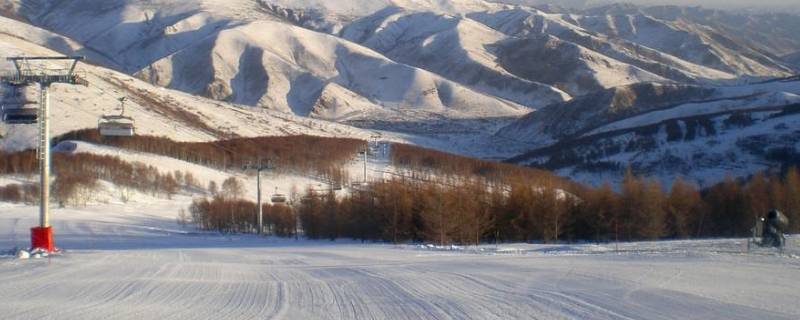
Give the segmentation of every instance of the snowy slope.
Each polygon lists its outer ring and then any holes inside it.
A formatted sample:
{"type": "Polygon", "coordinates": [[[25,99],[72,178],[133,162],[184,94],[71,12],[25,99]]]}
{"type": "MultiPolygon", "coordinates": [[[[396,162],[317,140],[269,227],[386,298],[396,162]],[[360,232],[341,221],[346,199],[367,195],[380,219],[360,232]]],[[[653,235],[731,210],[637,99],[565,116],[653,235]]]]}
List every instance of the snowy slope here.
{"type": "Polygon", "coordinates": [[[360,19],[348,25],[340,34],[346,39],[360,43],[377,51],[396,61],[429,70],[482,92],[507,99],[529,107],[542,107],[555,102],[561,102],[570,98],[568,94],[547,85],[513,75],[497,64],[498,56],[491,47],[508,37],[473,20],[461,17],[417,11],[409,11],[393,7],[360,19]]]}
{"type": "MultiPolygon", "coordinates": [[[[526,1],[442,0],[388,0],[366,1],[278,0],[108,1],[0,0],[0,43],[8,54],[85,54],[92,65],[80,67],[92,84],[87,88],[55,87],[53,98],[63,109],[56,113],[55,134],[95,126],[98,115],[116,113],[116,97],[130,96],[129,113],[137,119],[140,133],[168,136],[176,140],[204,141],[230,136],[304,134],[366,138],[379,130],[386,140],[407,142],[472,156],[503,159],[607,127],[600,134],[653,126],[672,117],[698,117],[713,112],[737,112],[754,108],[779,108],[781,103],[791,103],[796,92],[781,88],[777,81],[730,90],[720,86],[759,82],[771,76],[790,76],[791,53],[800,51],[800,41],[794,33],[797,18],[789,14],[730,13],[693,8],[617,5],[587,10],[564,9],[553,6],[530,7],[526,1]],[[655,82],[664,87],[689,85],[716,91],[715,96],[682,101],[682,97],[605,114],[610,101],[593,102],[589,97],[627,97],[609,93],[655,82]],[[644,112],[678,105],[684,108],[632,118],[644,112]],[[554,106],[582,106],[558,111],[554,106]]],[[[2,147],[13,150],[31,146],[34,128],[1,125],[2,147]]]]}
{"type": "MultiPolygon", "coordinates": [[[[630,41],[613,33],[603,33],[582,27],[576,20],[584,17],[580,15],[557,13],[548,13],[530,8],[516,8],[474,13],[469,16],[491,27],[509,35],[520,37],[526,37],[547,35],[576,44],[603,56],[622,62],[675,81],[686,82],[692,82],[729,79],[734,77],[734,74],[715,69],[710,65],[694,63],[655,48],[651,48],[646,45],[630,41]]],[[[785,69],[773,72],[778,75],[785,75],[785,69]]],[[[662,37],[657,32],[649,37],[662,37]]]]}
{"type": "MultiPolygon", "coordinates": [[[[86,48],[112,58],[120,70],[130,73],[137,72],[151,82],[218,99],[250,105],[262,105],[306,116],[317,103],[316,99],[327,84],[333,81],[349,91],[386,108],[420,104],[424,107],[449,107],[477,99],[485,107],[470,106],[466,109],[481,109],[472,114],[507,115],[507,99],[534,108],[570,98],[549,86],[558,86],[573,95],[585,94],[592,90],[662,79],[689,82],[729,79],[736,74],[759,75],[786,75],[786,68],[778,63],[766,63],[770,58],[749,46],[732,47],[698,23],[661,21],[641,13],[628,20],[613,10],[567,14],[546,13],[536,9],[478,0],[440,1],[435,0],[367,1],[354,2],[338,1],[239,0],[231,1],[203,0],[178,3],[160,0],[145,2],[119,0],[95,7],[83,0],[62,4],[47,0],[29,1],[5,0],[5,12],[28,19],[35,24],[69,37],[86,48]],[[361,49],[348,41],[326,39],[317,33],[294,30],[290,25],[328,33],[366,45],[395,61],[421,68],[465,86],[464,98],[457,103],[421,101],[419,94],[431,90],[427,76],[401,75],[403,81],[420,90],[404,90],[405,83],[397,85],[399,93],[384,96],[358,82],[334,80],[330,64],[348,65],[340,56],[342,52],[364,54],[361,49]],[[568,71],[533,68],[541,58],[537,53],[564,54],[560,66],[581,66],[568,71]],[[344,49],[336,51],[314,45],[332,41],[344,49]],[[532,40],[523,38],[536,34],[545,34],[558,39],[532,40]],[[624,21],[630,22],[630,32],[620,32],[624,21]],[[527,51],[521,55],[513,55],[520,46],[527,51]],[[303,55],[287,57],[286,50],[303,55]],[[566,44],[547,48],[554,41],[566,44]],[[474,90],[488,96],[467,93],[474,90]]],[[[354,68],[355,76],[371,81],[370,72],[354,68]]],[[[348,100],[346,94],[336,100],[348,100]]],[[[447,117],[457,117],[440,110],[447,117]]]]}
{"type": "Polygon", "coordinates": [[[686,19],[662,20],[647,14],[645,9],[630,5],[611,5],[590,10],[577,20],[578,24],[586,29],[629,41],[673,55],[690,62],[710,67],[717,70],[740,75],[742,74],[772,76],[779,76],[791,71],[767,52],[762,52],[752,47],[748,43],[735,38],[723,30],[718,30],[686,19]]]}
{"type": "Polygon", "coordinates": [[[652,83],[618,87],[582,97],[560,105],[556,105],[531,113],[509,126],[498,132],[498,136],[516,139],[537,145],[543,142],[570,137],[575,138],[585,134],[593,134],[623,128],[627,128],[661,122],[669,119],[752,109],[773,109],[797,103],[800,92],[800,81],[786,81],[760,84],[722,87],[710,87],[652,83]],[[556,121],[559,119],[568,119],[571,121],[556,121]],[[620,127],[620,123],[632,123],[620,127]]]}
{"type": "MultiPolygon", "coordinates": [[[[175,215],[191,201],[183,196],[174,200],[154,199],[125,205],[107,204],[78,209],[53,209],[53,221],[57,244],[68,252],[48,259],[20,260],[0,256],[0,314],[13,319],[67,318],[96,319],[111,317],[125,319],[158,318],[181,319],[213,318],[220,319],[265,318],[292,319],[386,318],[397,319],[446,318],[473,319],[545,318],[574,319],[653,319],[688,318],[702,314],[704,319],[794,319],[800,315],[797,292],[800,238],[789,238],[790,248],[784,257],[768,251],[746,254],[743,239],[619,244],[585,245],[506,244],[473,248],[370,244],[267,238],[203,233],[176,224],[175,215]]],[[[28,244],[28,227],[35,223],[35,207],[0,204],[0,248],[11,248],[28,244]]]]}
{"type": "Polygon", "coordinates": [[[508,127],[500,131],[497,135],[508,138],[514,138],[537,145],[544,141],[550,141],[579,134],[591,128],[602,126],[608,123],[649,111],[672,107],[686,101],[701,101],[714,99],[716,92],[712,89],[693,86],[651,83],[612,88],[581,97],[560,105],[553,105],[541,110],[529,114],[508,127]],[[570,121],[558,121],[566,119],[570,121]]]}
{"type": "MultiPolygon", "coordinates": [[[[56,244],[66,252],[45,259],[17,260],[0,250],[0,313],[14,319],[48,318],[162,317],[178,319],[212,318],[219,319],[261,318],[310,319],[361,318],[417,319],[422,318],[499,319],[532,317],[574,319],[622,319],[687,317],[702,313],[707,319],[794,319],[800,312],[796,304],[800,238],[790,237],[785,255],[767,249],[746,253],[745,239],[733,239],[605,244],[507,244],[466,247],[452,246],[367,244],[344,240],[329,242],[204,232],[177,223],[178,212],[187,208],[193,199],[184,192],[169,200],[140,193],[121,203],[112,184],[95,191],[96,200],[81,208],[51,208],[56,244]]],[[[120,156],[127,160],[158,166],[161,171],[186,170],[202,181],[237,177],[245,181],[247,198],[253,199],[254,178],[238,173],[223,172],[169,158],[80,142],[65,142],[56,150],[120,156]]],[[[29,227],[36,223],[37,207],[0,203],[0,248],[27,247],[29,227]]],[[[282,174],[265,176],[265,192],[284,191],[289,185],[315,182],[305,177],[282,174]]],[[[379,153],[369,159],[372,178],[387,169],[379,153]]],[[[0,177],[0,185],[19,179],[0,177]]],[[[359,172],[355,160],[350,171],[359,172]]]]}
{"type": "Polygon", "coordinates": [[[395,109],[420,109],[437,112],[456,118],[518,115],[526,111],[524,107],[476,92],[432,73],[393,62],[370,50],[332,36],[277,22],[257,21],[223,31],[217,35],[156,62],[136,75],[154,83],[183,91],[243,104],[263,106],[304,116],[308,115],[324,86],[333,82],[380,105],[395,109]]]}
{"type": "Polygon", "coordinates": [[[788,105],[800,103],[800,95],[783,92],[775,92],[771,93],[765,93],[738,99],[737,98],[723,99],[710,102],[687,103],[668,109],[649,112],[632,117],[619,121],[612,122],[597,129],[590,131],[587,135],[599,134],[600,133],[646,126],[655,124],[662,122],[666,119],[679,118],[685,118],[707,114],[724,113],[732,113],[736,111],[745,111],[753,109],[754,107],[763,109],[778,108],[788,105]]]}
{"type": "Polygon", "coordinates": [[[149,1],[145,2],[107,1],[100,3],[89,0],[71,1],[67,3],[46,0],[28,1],[12,0],[5,3],[16,3],[16,10],[11,11],[39,26],[67,36],[86,47],[102,53],[114,60],[123,71],[132,71],[139,70],[150,62],[212,34],[231,22],[231,11],[242,8],[242,12],[254,12],[255,6],[251,4],[248,10],[238,5],[251,1],[239,1],[224,11],[217,11],[224,6],[216,6],[214,12],[203,10],[206,4],[198,1],[149,1]]]}
{"type": "MultiPolygon", "coordinates": [[[[206,0],[180,3],[157,1],[145,3],[118,1],[95,7],[83,0],[61,5],[50,1],[39,1],[36,5],[24,2],[13,13],[26,17],[36,24],[68,36],[87,48],[113,58],[122,71],[137,74],[153,83],[221,100],[254,106],[262,106],[306,116],[315,105],[322,90],[329,83],[334,82],[370,101],[391,109],[401,109],[417,105],[448,117],[500,116],[519,115],[525,109],[506,100],[475,93],[470,89],[424,71],[396,64],[380,55],[343,40],[292,26],[292,16],[278,7],[283,3],[266,1],[244,1],[222,2],[206,0]],[[377,77],[366,76],[375,68],[382,68],[384,73],[391,73],[396,76],[388,81],[375,82],[377,77]],[[384,92],[375,85],[397,87],[393,92],[384,92]]],[[[320,2],[304,3],[318,10],[326,10],[332,7],[320,2]]],[[[562,98],[558,95],[545,93],[542,99],[562,98]]],[[[420,7],[429,4],[412,1],[408,4],[420,7]]],[[[348,100],[346,95],[336,99],[348,100]]]]}
{"type": "Polygon", "coordinates": [[[571,42],[565,41],[549,35],[513,39],[497,44],[500,57],[499,62],[503,67],[512,73],[524,78],[535,79],[539,81],[553,85],[575,95],[584,95],[598,90],[637,83],[656,81],[667,81],[667,79],[629,64],[623,63],[571,42]],[[539,63],[527,63],[527,61],[536,61],[539,63]]]}
{"type": "Polygon", "coordinates": [[[800,51],[793,53],[783,56],[784,61],[788,62],[789,63],[795,67],[795,69],[800,69],[800,51]]]}
{"type": "MultiPolygon", "coordinates": [[[[621,175],[628,165],[638,174],[658,179],[665,187],[669,187],[676,177],[685,177],[701,186],[710,186],[727,178],[746,178],[759,171],[778,173],[786,163],[796,163],[800,137],[797,132],[791,129],[800,125],[800,117],[795,114],[784,115],[777,110],[772,112],[753,112],[742,113],[753,119],[746,125],[731,125],[732,114],[675,120],[671,124],[665,123],[645,127],[658,132],[644,134],[634,131],[618,131],[613,134],[585,139],[596,146],[578,145],[566,149],[587,159],[576,161],[568,160],[553,166],[558,174],[570,176],[575,179],[596,185],[608,182],[615,184],[622,183],[621,175]],[[679,133],[672,135],[667,133],[667,124],[680,127],[679,133]]],[[[533,161],[542,161],[546,156],[533,161]]]]}
{"type": "Polygon", "coordinates": [[[0,34],[21,38],[32,43],[49,48],[62,54],[69,55],[83,55],[96,64],[107,66],[116,67],[117,64],[100,52],[89,49],[77,42],[69,38],[31,25],[17,20],[0,15],[0,34]]]}
{"type": "MultiPolygon", "coordinates": [[[[541,84],[557,87],[573,95],[581,95],[596,89],[647,81],[658,81],[664,78],[578,45],[557,39],[532,38],[502,33],[490,18],[491,14],[481,13],[469,14],[468,18],[439,14],[404,10],[400,8],[388,8],[354,22],[343,29],[341,35],[347,39],[361,43],[382,53],[395,60],[432,71],[482,91],[531,106],[540,107],[554,101],[553,93],[547,94],[546,90],[557,91],[541,84]],[[563,42],[565,45],[555,45],[553,41],[563,42]],[[554,58],[561,61],[549,61],[554,58]]],[[[573,28],[564,21],[564,28],[573,28]]]]}
{"type": "MultiPolygon", "coordinates": [[[[413,109],[400,112],[381,107],[334,83],[325,87],[313,109],[314,117],[362,124],[375,118],[392,121],[386,129],[396,128],[395,124],[407,122],[410,113],[414,118],[413,127],[409,131],[429,132],[433,131],[456,132],[465,135],[464,139],[453,140],[448,137],[426,136],[356,128],[348,125],[305,117],[263,108],[255,108],[212,100],[149,84],[131,76],[101,67],[80,63],[77,72],[89,82],[89,87],[56,85],[51,88],[52,120],[52,132],[54,136],[78,129],[95,128],[100,115],[116,114],[120,112],[118,98],[127,96],[126,115],[133,117],[139,134],[165,136],[178,141],[210,141],[233,136],[257,136],[310,135],[366,139],[377,134],[385,140],[415,144],[452,152],[479,154],[483,152],[470,142],[477,135],[487,136],[509,121],[505,118],[495,121],[480,119],[466,119],[464,123],[455,122],[432,111],[413,109]]],[[[8,125],[0,122],[0,148],[13,151],[33,147],[35,143],[36,125],[8,125]]],[[[0,34],[0,50],[9,55],[58,55],[51,50],[13,36],[0,34]]],[[[27,100],[37,101],[38,90],[32,87],[27,90],[27,100]]],[[[14,68],[7,61],[0,61],[0,70],[7,72],[14,68]]]]}
{"type": "MultiPolygon", "coordinates": [[[[257,181],[254,172],[223,171],[168,157],[145,153],[136,152],[107,146],[103,146],[77,141],[66,141],[55,147],[56,152],[61,152],[76,153],[86,153],[100,155],[116,156],[128,162],[136,162],[155,167],[163,174],[179,171],[191,173],[197,180],[200,186],[204,188],[213,182],[220,186],[224,180],[233,177],[240,180],[244,187],[244,198],[255,202],[257,198],[257,181]]],[[[290,195],[293,191],[302,192],[309,187],[316,189],[329,189],[328,184],[314,177],[298,175],[289,173],[263,173],[262,178],[263,195],[266,203],[269,203],[269,195],[276,193],[290,195]]],[[[195,191],[187,191],[187,195],[199,196],[205,193],[195,191]]],[[[113,190],[114,186],[107,187],[113,190]]]]}
{"type": "Polygon", "coordinates": [[[555,170],[560,174],[581,181],[599,184],[606,180],[616,183],[621,181],[621,173],[629,167],[639,174],[659,178],[666,186],[679,175],[706,187],[727,177],[746,177],[760,170],[777,171],[784,165],[800,160],[800,136],[795,128],[800,126],[797,109],[800,104],[800,81],[793,80],[767,83],[728,87],[689,87],[654,85],[619,88],[603,93],[577,99],[565,104],[552,106],[526,116],[514,124],[499,131],[497,139],[515,139],[527,142],[528,150],[511,160],[519,163],[540,166],[555,170]],[[553,119],[571,119],[567,121],[558,122],[553,119]]]}
{"type": "MultiPolygon", "coordinates": [[[[98,118],[103,114],[119,114],[119,97],[127,96],[126,114],[136,119],[137,133],[150,135],[165,136],[178,141],[208,141],[231,135],[250,136],[306,134],[325,136],[352,137],[366,138],[375,133],[339,124],[299,117],[289,114],[263,109],[255,109],[224,103],[150,85],[125,74],[86,64],[79,64],[77,72],[89,82],[89,87],[54,85],[51,90],[52,118],[52,134],[57,135],[79,129],[96,127],[98,118]]],[[[17,150],[33,146],[37,126],[19,125],[9,125],[2,123],[0,127],[2,149],[17,150]]],[[[52,51],[18,38],[0,34],[0,49],[10,55],[55,55],[52,51]]],[[[28,99],[36,102],[37,90],[28,93],[28,99]]],[[[8,71],[14,67],[2,60],[2,69],[8,71]]]]}
{"type": "Polygon", "coordinates": [[[683,21],[705,26],[710,30],[718,32],[740,44],[755,48],[762,52],[768,53],[772,56],[780,56],[797,51],[797,47],[800,43],[800,35],[796,31],[800,26],[800,22],[797,18],[798,10],[719,10],[706,8],[698,6],[685,7],[677,6],[654,6],[640,9],[647,14],[661,20],[670,21],[683,21]]]}

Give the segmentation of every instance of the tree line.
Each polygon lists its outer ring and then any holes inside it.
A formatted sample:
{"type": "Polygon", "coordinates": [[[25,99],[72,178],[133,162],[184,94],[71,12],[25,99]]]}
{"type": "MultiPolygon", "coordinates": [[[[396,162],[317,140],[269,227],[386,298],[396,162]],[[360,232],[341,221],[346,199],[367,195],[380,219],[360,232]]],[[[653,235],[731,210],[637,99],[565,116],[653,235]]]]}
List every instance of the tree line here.
{"type": "Polygon", "coordinates": [[[354,154],[363,149],[364,142],[356,139],[319,137],[302,135],[297,136],[238,138],[209,142],[177,142],[165,137],[139,135],[132,137],[103,137],[94,129],[86,129],[67,133],[54,139],[54,143],[69,140],[75,140],[117,147],[129,150],[156,154],[210,167],[239,170],[248,165],[266,164],[267,160],[271,160],[277,172],[296,172],[306,175],[312,175],[341,183],[344,176],[341,166],[352,158],[354,154]]]}
{"type": "MultiPolygon", "coordinates": [[[[230,233],[256,233],[258,228],[257,219],[255,215],[257,211],[257,204],[250,201],[218,195],[209,198],[200,198],[194,199],[189,209],[191,221],[202,229],[230,233]]],[[[285,237],[297,236],[297,220],[292,209],[283,205],[277,205],[263,204],[263,225],[265,233],[285,237]]]]}
{"type": "MultiPolygon", "coordinates": [[[[795,168],[776,174],[758,173],[745,180],[729,179],[703,190],[678,178],[667,191],[656,181],[627,173],[617,190],[608,184],[597,187],[584,186],[556,176],[549,172],[502,163],[473,159],[407,145],[393,144],[390,158],[398,171],[393,178],[361,186],[344,196],[312,189],[293,195],[292,205],[264,205],[266,232],[284,236],[296,236],[298,231],[311,238],[333,239],[342,237],[395,242],[426,241],[441,243],[472,243],[498,241],[560,241],[589,240],[595,241],[747,236],[758,218],[774,207],[782,211],[792,220],[788,232],[800,232],[800,176],[795,168]]],[[[307,137],[267,137],[208,143],[181,143],[158,137],[104,138],[90,130],[71,133],[59,139],[76,139],[169,156],[201,164],[233,167],[260,158],[275,157],[288,168],[343,177],[340,167],[362,148],[364,142],[359,140],[307,137]]],[[[121,186],[120,190],[139,190],[169,197],[182,188],[203,189],[189,173],[161,173],[152,166],[125,162],[115,157],[86,154],[57,154],[53,155],[55,173],[54,198],[77,203],[102,179],[121,186]]],[[[201,228],[226,232],[254,232],[256,205],[242,199],[240,182],[229,178],[220,187],[212,182],[207,189],[212,196],[208,199],[197,199],[189,209],[193,221],[201,228]]],[[[30,174],[36,170],[37,162],[33,150],[14,153],[0,153],[0,174],[30,174]]],[[[0,189],[0,196],[29,202],[39,194],[32,186],[8,186],[0,189]]]]}
{"type": "Polygon", "coordinates": [[[506,180],[510,177],[522,178],[532,180],[546,180],[553,181],[558,180],[560,185],[572,184],[570,182],[555,175],[551,172],[534,168],[520,166],[507,163],[477,159],[406,144],[391,144],[391,161],[397,167],[410,169],[408,174],[415,172],[426,172],[432,175],[443,176],[456,176],[461,177],[476,176],[495,181],[501,181],[506,180]]]}
{"type": "MultiPolygon", "coordinates": [[[[85,205],[99,187],[99,180],[108,181],[117,186],[122,200],[127,200],[133,190],[156,196],[165,196],[169,199],[184,188],[197,190],[203,188],[191,172],[180,171],[161,173],[156,167],[137,162],[129,163],[115,156],[107,156],[82,153],[73,154],[55,153],[52,156],[53,173],[55,177],[51,187],[51,196],[61,205],[85,205]]],[[[38,173],[38,162],[35,152],[28,150],[14,153],[0,153],[0,174],[29,175],[38,173]]],[[[39,199],[39,185],[13,184],[0,189],[0,199],[11,202],[37,203],[39,199]]]]}
{"type": "Polygon", "coordinates": [[[0,201],[3,201],[13,203],[17,203],[34,204],[38,202],[40,190],[39,186],[36,184],[11,184],[4,186],[0,186],[0,201]]]}
{"type": "MultiPolygon", "coordinates": [[[[306,237],[314,239],[350,238],[374,241],[403,242],[431,242],[443,244],[473,244],[487,242],[550,241],[622,241],[690,238],[695,237],[748,237],[757,219],[773,208],[781,210],[791,219],[790,233],[800,232],[800,176],[795,168],[780,175],[769,176],[761,172],[742,182],[730,178],[703,191],[679,178],[665,191],[657,181],[627,173],[618,192],[608,184],[596,188],[584,187],[571,190],[557,188],[558,180],[509,179],[501,183],[484,179],[462,180],[460,184],[400,177],[370,184],[343,196],[311,189],[295,196],[292,205],[264,206],[268,230],[282,230],[275,235],[293,236],[294,227],[298,227],[306,237]]],[[[190,209],[195,222],[203,229],[239,232],[255,231],[256,204],[219,195],[211,200],[197,199],[190,209]]]]}

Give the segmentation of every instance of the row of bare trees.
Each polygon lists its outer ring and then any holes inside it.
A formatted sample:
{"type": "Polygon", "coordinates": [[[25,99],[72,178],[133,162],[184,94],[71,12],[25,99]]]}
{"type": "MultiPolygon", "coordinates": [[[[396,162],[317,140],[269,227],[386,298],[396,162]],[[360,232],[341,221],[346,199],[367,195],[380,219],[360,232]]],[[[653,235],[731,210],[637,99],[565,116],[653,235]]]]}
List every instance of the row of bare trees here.
{"type": "Polygon", "coordinates": [[[12,184],[4,186],[0,186],[0,201],[15,203],[20,203],[33,204],[37,202],[39,197],[39,186],[34,184],[12,184]]]}
{"type": "Polygon", "coordinates": [[[38,162],[36,159],[36,154],[34,150],[27,150],[19,152],[6,152],[0,149],[0,173],[5,174],[26,174],[34,172],[38,169],[38,162]]]}
{"type": "MultiPolygon", "coordinates": [[[[55,177],[52,187],[52,198],[63,206],[70,205],[85,205],[99,188],[99,180],[107,181],[117,186],[122,200],[126,200],[133,191],[147,193],[153,196],[163,196],[170,198],[176,194],[182,189],[201,189],[202,187],[192,173],[179,171],[162,173],[155,167],[136,162],[132,163],[127,162],[115,156],[105,156],[82,153],[74,154],[54,153],[53,158],[53,170],[55,177]]],[[[0,174],[30,175],[38,172],[38,164],[35,153],[30,151],[19,152],[0,155],[0,174]]],[[[11,185],[0,189],[0,199],[6,201],[32,203],[38,202],[39,194],[37,185],[11,185]]]]}
{"type": "Polygon", "coordinates": [[[490,180],[503,181],[513,177],[518,179],[522,178],[530,180],[560,180],[560,184],[568,184],[566,180],[558,178],[552,172],[500,162],[477,159],[411,145],[401,144],[393,144],[391,148],[391,160],[395,166],[408,168],[416,172],[426,172],[439,176],[479,176],[490,180]]]}
{"type": "Polygon", "coordinates": [[[130,150],[151,153],[170,157],[206,166],[228,169],[241,170],[244,166],[255,165],[260,161],[271,160],[279,172],[297,172],[307,175],[314,175],[326,179],[342,182],[343,177],[341,165],[351,159],[363,146],[364,142],[360,140],[341,138],[330,138],[300,135],[299,136],[240,138],[211,142],[177,142],[165,137],[138,135],[134,137],[102,137],[94,128],[66,133],[54,139],[54,141],[76,140],[118,147],[130,150]]]}
{"type": "MultiPolygon", "coordinates": [[[[232,198],[219,194],[210,198],[196,198],[188,209],[191,215],[191,221],[204,230],[215,230],[220,232],[237,233],[256,233],[258,228],[256,215],[257,207],[255,203],[237,198],[232,198]]],[[[296,219],[293,210],[287,206],[263,204],[264,232],[278,236],[287,237],[296,235],[297,229],[296,219]]]]}
{"type": "MultiPolygon", "coordinates": [[[[344,196],[337,197],[333,191],[321,192],[311,189],[296,197],[292,206],[264,206],[266,227],[276,235],[291,236],[298,220],[305,236],[314,239],[328,239],[347,238],[396,242],[429,241],[444,244],[456,243],[471,244],[489,241],[518,241],[555,240],[569,233],[569,216],[578,209],[579,201],[574,195],[549,187],[520,183],[508,186],[465,181],[460,185],[400,178],[382,182],[377,182],[344,196]]],[[[249,202],[220,195],[211,199],[196,199],[190,208],[193,219],[202,229],[238,232],[254,232],[256,205],[249,202]]]]}
{"type": "MultiPolygon", "coordinates": [[[[304,236],[314,239],[348,238],[394,242],[423,241],[444,244],[470,244],[499,241],[565,241],[588,240],[594,241],[674,239],[694,237],[718,237],[747,236],[757,219],[773,208],[783,210],[791,220],[790,232],[800,232],[797,213],[800,208],[800,175],[794,168],[779,176],[756,175],[745,182],[731,179],[702,191],[681,179],[674,181],[670,190],[665,191],[657,181],[627,174],[618,192],[609,185],[567,191],[559,187],[560,180],[510,179],[504,183],[493,183],[483,179],[465,179],[455,184],[452,178],[438,181],[398,178],[372,184],[345,196],[336,196],[334,192],[321,192],[310,189],[297,196],[292,206],[264,206],[265,220],[269,231],[280,236],[293,236],[298,219],[304,236]]],[[[250,232],[255,230],[255,204],[220,196],[209,200],[196,200],[191,209],[194,219],[202,228],[221,231],[250,232]]]]}
{"type": "Polygon", "coordinates": [[[791,223],[788,232],[795,233],[800,232],[800,178],[796,168],[792,168],[781,174],[769,176],[763,173],[758,173],[744,181],[728,178],[712,187],[701,190],[679,178],[673,182],[669,191],[663,191],[659,183],[654,180],[636,177],[628,172],[623,181],[620,192],[615,192],[609,184],[596,188],[586,188],[580,194],[582,201],[573,226],[574,237],[585,239],[610,240],[617,237],[622,240],[703,237],[740,237],[749,235],[758,218],[763,217],[770,209],[778,209],[788,216],[791,223]]]}
{"type": "MultiPolygon", "coordinates": [[[[776,175],[757,174],[745,181],[729,179],[704,191],[678,178],[667,191],[656,181],[627,174],[618,190],[606,185],[595,188],[578,185],[555,176],[549,172],[500,163],[473,159],[406,145],[392,145],[392,159],[395,166],[413,174],[371,184],[345,196],[311,190],[297,196],[292,206],[265,207],[268,232],[288,236],[295,235],[298,228],[308,237],[333,239],[343,237],[400,242],[407,241],[431,241],[441,243],[475,243],[488,241],[625,240],[747,235],[755,220],[773,207],[784,211],[791,220],[790,232],[800,232],[800,177],[795,169],[776,175]]],[[[156,153],[202,164],[220,166],[237,166],[259,158],[277,157],[283,166],[305,173],[342,176],[341,164],[350,159],[363,143],[357,140],[308,137],[273,137],[233,140],[210,143],[181,143],[158,137],[102,138],[93,131],[78,131],[62,137],[112,145],[133,150],[156,153]]],[[[182,186],[197,185],[195,178],[183,172],[162,174],[154,167],[127,163],[117,158],[83,154],[55,154],[54,161],[58,179],[54,187],[57,199],[79,199],[101,179],[123,187],[171,196],[182,186]]],[[[208,186],[212,199],[197,199],[190,209],[194,221],[203,228],[228,232],[254,232],[256,205],[240,199],[243,188],[235,179],[228,179],[219,186],[214,183],[208,186]]],[[[28,151],[0,156],[0,174],[32,173],[36,166],[35,153],[28,151]]],[[[19,198],[33,193],[3,189],[0,193],[19,198]]]]}

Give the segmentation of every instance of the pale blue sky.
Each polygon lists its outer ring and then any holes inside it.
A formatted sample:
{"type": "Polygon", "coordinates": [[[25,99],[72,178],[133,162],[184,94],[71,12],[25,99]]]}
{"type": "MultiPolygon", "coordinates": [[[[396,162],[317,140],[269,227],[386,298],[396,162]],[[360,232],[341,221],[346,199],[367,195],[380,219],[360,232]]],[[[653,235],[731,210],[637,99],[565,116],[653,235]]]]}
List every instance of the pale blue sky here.
{"type": "Polygon", "coordinates": [[[701,0],[703,1],[695,0],[629,0],[629,2],[648,4],[676,4],[680,5],[725,7],[734,6],[751,7],[755,8],[762,7],[800,7],[800,0],[719,0],[701,0]]]}
{"type": "Polygon", "coordinates": [[[656,5],[669,4],[693,6],[701,6],[711,8],[733,9],[738,8],[747,8],[771,10],[791,9],[796,10],[800,10],[800,0],[501,0],[499,1],[514,3],[528,3],[532,4],[543,3],[554,3],[569,6],[594,5],[618,2],[627,2],[646,5],[656,5]]]}

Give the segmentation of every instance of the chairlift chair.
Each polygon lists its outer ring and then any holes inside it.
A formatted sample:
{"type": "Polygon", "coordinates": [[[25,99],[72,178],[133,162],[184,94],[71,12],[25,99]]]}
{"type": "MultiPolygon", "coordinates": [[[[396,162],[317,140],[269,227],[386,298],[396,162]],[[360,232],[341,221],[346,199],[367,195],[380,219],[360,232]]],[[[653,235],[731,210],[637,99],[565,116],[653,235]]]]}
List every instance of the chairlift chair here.
{"type": "Polygon", "coordinates": [[[285,194],[281,194],[277,192],[277,188],[276,187],[276,191],[271,197],[271,202],[274,204],[283,204],[287,202],[288,198],[285,194]]]}
{"type": "Polygon", "coordinates": [[[25,99],[25,96],[20,91],[24,86],[11,84],[11,90],[4,92],[3,97],[4,103],[0,109],[2,109],[2,120],[8,124],[34,124],[38,123],[39,110],[36,102],[25,99]],[[34,106],[27,107],[32,104],[34,106]]]}
{"type": "Polygon", "coordinates": [[[311,201],[316,197],[314,196],[304,195],[300,200],[300,202],[307,205],[307,204],[311,203],[311,201]]]}
{"type": "Polygon", "coordinates": [[[129,137],[135,135],[135,130],[134,121],[131,117],[121,116],[102,116],[98,123],[98,128],[101,136],[108,136],[129,137]]]}
{"type": "Polygon", "coordinates": [[[362,181],[357,181],[355,182],[351,182],[351,187],[353,188],[357,188],[361,187],[366,186],[366,183],[362,181]]]}
{"type": "Polygon", "coordinates": [[[3,121],[8,124],[37,124],[39,117],[39,113],[37,108],[30,108],[22,107],[12,108],[4,105],[2,108],[3,117],[3,121]]]}
{"type": "Polygon", "coordinates": [[[124,97],[119,99],[121,106],[121,111],[120,115],[105,115],[100,118],[98,122],[98,129],[101,136],[130,137],[135,135],[135,122],[133,118],[124,115],[125,109],[124,103],[126,99],[124,97]]]}

